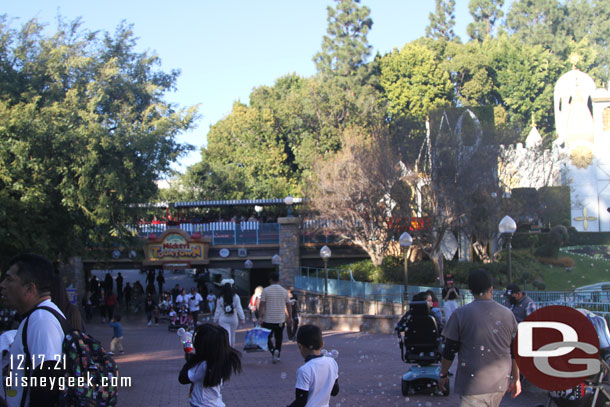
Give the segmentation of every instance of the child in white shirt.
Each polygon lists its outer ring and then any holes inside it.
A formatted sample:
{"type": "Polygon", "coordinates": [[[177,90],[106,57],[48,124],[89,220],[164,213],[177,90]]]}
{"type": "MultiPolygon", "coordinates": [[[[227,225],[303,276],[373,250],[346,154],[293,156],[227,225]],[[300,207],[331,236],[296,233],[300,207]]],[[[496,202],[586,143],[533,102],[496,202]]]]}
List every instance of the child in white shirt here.
{"type": "Polygon", "coordinates": [[[297,371],[296,390],[296,395],[295,400],[287,407],[329,407],[330,396],[335,396],[339,393],[338,374],[338,366],[335,360],[331,357],[322,355],[321,350],[324,344],[320,328],[314,325],[302,325],[297,332],[297,343],[300,353],[305,359],[305,364],[300,367],[297,371]]]}

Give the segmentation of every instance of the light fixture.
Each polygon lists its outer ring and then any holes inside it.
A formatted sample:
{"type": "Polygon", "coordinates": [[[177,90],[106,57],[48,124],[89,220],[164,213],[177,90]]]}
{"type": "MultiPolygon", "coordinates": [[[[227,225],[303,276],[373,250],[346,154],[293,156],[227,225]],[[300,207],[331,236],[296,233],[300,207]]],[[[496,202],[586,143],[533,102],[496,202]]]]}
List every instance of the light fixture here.
{"type": "Polygon", "coordinates": [[[290,217],[292,216],[291,209],[291,207],[294,202],[294,200],[292,196],[291,195],[287,195],[284,199],[284,202],[287,207],[287,216],[290,217]]]}

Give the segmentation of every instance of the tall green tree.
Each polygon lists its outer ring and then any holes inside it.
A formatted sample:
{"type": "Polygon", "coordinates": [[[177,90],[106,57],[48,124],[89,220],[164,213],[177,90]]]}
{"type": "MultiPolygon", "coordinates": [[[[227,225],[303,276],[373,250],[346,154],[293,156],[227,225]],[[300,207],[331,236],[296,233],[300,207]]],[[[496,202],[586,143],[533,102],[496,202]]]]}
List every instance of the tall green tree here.
{"type": "MultiPolygon", "coordinates": [[[[308,81],[294,75],[288,75],[277,80],[274,86],[262,86],[254,89],[250,96],[250,104],[235,103],[231,114],[212,126],[208,134],[208,144],[202,155],[204,163],[186,173],[202,180],[227,179],[220,185],[235,186],[240,188],[226,190],[224,199],[259,198],[283,197],[288,194],[299,195],[301,191],[303,174],[309,170],[316,141],[324,142],[318,138],[317,122],[308,102],[308,81]]],[[[207,187],[199,189],[200,199],[216,198],[212,192],[225,190],[206,183],[207,187]]]]}
{"type": "Polygon", "coordinates": [[[46,36],[44,26],[32,19],[18,31],[10,28],[4,17],[0,29],[0,123],[0,259],[4,260],[18,252],[39,251],[57,260],[83,251],[86,246],[108,246],[128,239],[129,233],[123,226],[138,216],[136,204],[149,201],[156,193],[155,179],[170,171],[170,164],[190,147],[176,143],[176,135],[192,126],[196,109],[179,110],[163,100],[164,93],[174,88],[178,72],[165,73],[157,68],[161,61],[157,56],[135,52],[136,41],[129,26],[120,25],[114,34],[89,32],[77,21],[70,23],[61,22],[55,34],[46,36]]]}
{"type": "Polygon", "coordinates": [[[426,28],[426,37],[427,37],[437,40],[453,41],[458,39],[455,33],[455,0],[435,0],[435,11],[429,14],[429,24],[426,28]]]}
{"type": "Polygon", "coordinates": [[[535,1],[527,0],[517,0],[512,4],[507,16],[506,24],[509,32],[514,40],[533,45],[540,45],[544,48],[562,56],[566,56],[571,35],[571,23],[569,17],[570,14],[567,5],[558,0],[539,0],[535,1]]]}
{"type": "Polygon", "coordinates": [[[360,0],[336,0],[336,7],[327,7],[328,14],[327,18],[328,24],[327,32],[322,41],[322,50],[314,56],[314,61],[319,72],[327,76],[337,76],[349,77],[357,74],[359,68],[365,64],[371,53],[371,47],[368,43],[367,35],[373,24],[368,7],[359,7],[360,0]]]}
{"type": "Polygon", "coordinates": [[[365,126],[376,121],[380,115],[374,74],[371,64],[366,64],[371,52],[367,36],[373,24],[368,7],[358,5],[361,0],[335,0],[337,6],[328,8],[328,24],[327,35],[323,36],[322,49],[314,57],[318,73],[312,80],[309,90],[313,109],[319,122],[320,136],[329,149],[336,152],[341,146],[340,135],[343,130],[352,125],[365,126]]]}
{"type": "Polygon", "coordinates": [[[505,0],[470,0],[469,5],[469,9],[474,21],[467,26],[467,33],[471,39],[481,41],[487,36],[491,36],[494,28],[499,19],[503,17],[504,13],[502,9],[505,0]]]}
{"type": "Polygon", "coordinates": [[[396,143],[400,145],[405,162],[411,162],[416,159],[425,133],[425,124],[429,112],[439,108],[449,106],[453,99],[453,88],[449,74],[445,68],[442,60],[443,56],[438,53],[437,49],[427,46],[431,41],[415,41],[405,45],[400,51],[396,49],[379,60],[380,74],[380,84],[383,92],[392,131],[396,143]]]}

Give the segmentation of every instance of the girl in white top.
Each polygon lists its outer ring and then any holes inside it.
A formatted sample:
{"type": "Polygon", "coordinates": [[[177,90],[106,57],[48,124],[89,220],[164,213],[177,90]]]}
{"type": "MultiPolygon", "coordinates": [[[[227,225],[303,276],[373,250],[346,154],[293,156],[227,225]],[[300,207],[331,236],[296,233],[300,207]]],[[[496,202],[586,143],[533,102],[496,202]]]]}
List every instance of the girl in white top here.
{"type": "Polygon", "coordinates": [[[234,291],[233,286],[229,283],[225,283],[222,287],[222,291],[217,303],[216,310],[214,316],[214,321],[227,330],[229,337],[229,343],[232,347],[235,343],[235,334],[238,324],[238,318],[244,324],[245,318],[239,296],[234,291]]]}
{"type": "Polygon", "coordinates": [[[228,381],[233,373],[238,373],[242,372],[240,353],[229,345],[227,331],[217,325],[206,323],[197,327],[193,335],[194,354],[185,364],[179,373],[179,383],[184,384],[192,384],[189,401],[189,407],[225,407],[220,391],[223,381],[228,381]]]}
{"type": "Polygon", "coordinates": [[[458,296],[455,289],[451,288],[447,294],[446,299],[444,305],[444,309],[445,323],[449,320],[454,311],[458,308],[458,306],[457,302],[458,296]]]}

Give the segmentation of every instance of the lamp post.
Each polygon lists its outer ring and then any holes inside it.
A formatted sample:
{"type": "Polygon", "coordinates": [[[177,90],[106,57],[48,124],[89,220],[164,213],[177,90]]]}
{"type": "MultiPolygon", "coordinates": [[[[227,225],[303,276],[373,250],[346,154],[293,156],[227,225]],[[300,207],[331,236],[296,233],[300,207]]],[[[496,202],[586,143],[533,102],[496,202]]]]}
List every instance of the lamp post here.
{"type": "Polygon", "coordinates": [[[332,253],[329,247],[325,245],[320,249],[320,256],[322,259],[324,263],[324,277],[325,281],[324,286],[324,295],[327,296],[328,292],[328,274],[327,267],[328,259],[331,257],[332,253]]]}
{"type": "Polygon", "coordinates": [[[330,314],[330,309],[328,299],[328,275],[327,266],[328,260],[331,256],[332,252],[328,246],[324,245],[320,250],[320,256],[324,263],[324,289],[323,310],[324,314],[330,314]]]}
{"type": "Polygon", "coordinates": [[[287,195],[284,199],[284,202],[287,207],[287,217],[292,217],[291,208],[291,207],[294,202],[294,200],[292,196],[291,195],[287,195]]]}
{"type": "Polygon", "coordinates": [[[516,230],[517,226],[514,220],[510,216],[506,215],[500,222],[498,226],[500,234],[507,238],[508,258],[507,264],[508,266],[508,284],[512,283],[511,257],[511,250],[512,246],[511,243],[512,237],[516,230]]]}
{"type": "Polygon", "coordinates": [[[271,261],[274,266],[275,266],[276,272],[280,273],[279,272],[279,266],[281,262],[281,259],[279,255],[277,254],[276,254],[272,257],[271,261]]]}
{"type": "Polygon", "coordinates": [[[257,218],[260,218],[260,213],[262,212],[263,208],[263,207],[259,205],[255,205],[255,207],[254,208],[257,214],[257,218]]]}
{"type": "Polygon", "coordinates": [[[404,253],[404,272],[403,276],[404,280],[404,292],[405,304],[408,300],[408,254],[409,248],[412,244],[413,239],[409,233],[405,231],[399,238],[399,244],[402,248],[404,253]]]}

